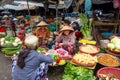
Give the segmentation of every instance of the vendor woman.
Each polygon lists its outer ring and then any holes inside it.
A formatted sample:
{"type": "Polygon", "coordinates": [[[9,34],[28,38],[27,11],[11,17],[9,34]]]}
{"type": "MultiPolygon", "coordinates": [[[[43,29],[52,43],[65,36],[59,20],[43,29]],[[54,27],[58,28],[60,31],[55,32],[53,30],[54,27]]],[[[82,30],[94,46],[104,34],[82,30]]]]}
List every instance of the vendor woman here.
{"type": "Polygon", "coordinates": [[[6,14],[5,16],[4,14],[3,19],[4,21],[5,19],[5,27],[12,32],[10,33],[14,35],[15,35],[15,30],[16,32],[15,25],[13,25],[13,23],[6,14]]]}
{"type": "Polygon", "coordinates": [[[69,54],[72,55],[74,51],[75,47],[76,38],[75,33],[72,27],[68,26],[64,26],[59,32],[58,36],[56,36],[56,40],[55,49],[62,48],[68,51],[69,54]]]}
{"type": "Polygon", "coordinates": [[[36,26],[39,27],[35,30],[35,34],[39,39],[38,47],[41,46],[46,47],[47,42],[50,37],[50,33],[48,29],[47,28],[48,24],[46,22],[42,21],[36,26]]]}

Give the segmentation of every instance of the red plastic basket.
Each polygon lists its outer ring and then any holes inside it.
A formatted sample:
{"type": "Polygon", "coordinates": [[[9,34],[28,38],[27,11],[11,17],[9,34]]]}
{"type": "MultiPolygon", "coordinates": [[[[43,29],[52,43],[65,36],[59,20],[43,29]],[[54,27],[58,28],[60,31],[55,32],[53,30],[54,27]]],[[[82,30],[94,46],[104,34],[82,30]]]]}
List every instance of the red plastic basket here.
{"type": "Polygon", "coordinates": [[[120,68],[107,67],[105,67],[100,69],[99,69],[97,73],[97,77],[99,78],[100,76],[98,75],[103,74],[114,74],[112,75],[116,76],[116,78],[120,79],[120,68]]]}

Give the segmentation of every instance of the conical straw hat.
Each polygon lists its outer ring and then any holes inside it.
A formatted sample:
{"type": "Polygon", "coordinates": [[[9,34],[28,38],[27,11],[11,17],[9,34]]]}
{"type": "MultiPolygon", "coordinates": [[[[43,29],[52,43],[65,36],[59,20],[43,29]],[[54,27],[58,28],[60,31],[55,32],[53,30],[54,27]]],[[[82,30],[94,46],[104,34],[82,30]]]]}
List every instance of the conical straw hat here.
{"type": "Polygon", "coordinates": [[[48,24],[46,22],[42,21],[36,25],[39,26],[47,26],[48,24]]]}
{"type": "Polygon", "coordinates": [[[59,32],[59,33],[63,31],[69,30],[70,31],[74,31],[74,29],[72,27],[68,26],[64,26],[59,32]]]}
{"type": "Polygon", "coordinates": [[[7,14],[6,16],[5,14],[3,17],[4,20],[4,18],[8,18],[7,14]]]}

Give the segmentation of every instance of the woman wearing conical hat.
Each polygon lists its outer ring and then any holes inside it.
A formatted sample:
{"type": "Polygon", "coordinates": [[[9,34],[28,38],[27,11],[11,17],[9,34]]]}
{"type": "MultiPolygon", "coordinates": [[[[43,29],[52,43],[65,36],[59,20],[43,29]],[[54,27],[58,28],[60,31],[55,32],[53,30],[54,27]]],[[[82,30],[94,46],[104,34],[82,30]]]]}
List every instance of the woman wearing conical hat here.
{"type": "Polygon", "coordinates": [[[56,39],[55,49],[61,48],[61,47],[66,50],[67,50],[69,54],[73,54],[74,48],[75,50],[75,46],[76,38],[75,33],[73,28],[69,26],[65,26],[59,31],[59,35],[56,37],[56,39]]]}
{"type": "Polygon", "coordinates": [[[9,17],[10,16],[4,15],[3,18],[3,20],[6,22],[4,23],[8,31],[9,29],[12,35],[13,34],[15,37],[16,35],[16,31],[15,33],[16,29],[15,26],[13,22],[9,17]]]}
{"type": "Polygon", "coordinates": [[[38,24],[37,23],[37,27],[38,27],[35,32],[35,34],[39,39],[39,41],[38,46],[42,46],[42,44],[46,44],[49,37],[50,37],[50,33],[48,29],[47,28],[48,24],[46,22],[42,21],[38,24]]]}

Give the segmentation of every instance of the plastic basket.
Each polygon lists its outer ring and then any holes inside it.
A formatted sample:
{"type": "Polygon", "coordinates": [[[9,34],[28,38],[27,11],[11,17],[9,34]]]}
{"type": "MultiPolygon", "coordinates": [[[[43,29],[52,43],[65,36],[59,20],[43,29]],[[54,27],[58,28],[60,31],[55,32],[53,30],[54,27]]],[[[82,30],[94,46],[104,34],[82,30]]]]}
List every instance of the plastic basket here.
{"type": "Polygon", "coordinates": [[[115,68],[109,67],[106,67],[99,69],[97,73],[97,77],[99,78],[100,76],[98,75],[103,74],[114,74],[112,75],[116,76],[116,78],[120,79],[120,68],[115,68]]]}
{"type": "Polygon", "coordinates": [[[111,32],[102,32],[101,34],[104,38],[108,38],[112,35],[114,34],[111,32]]]}

